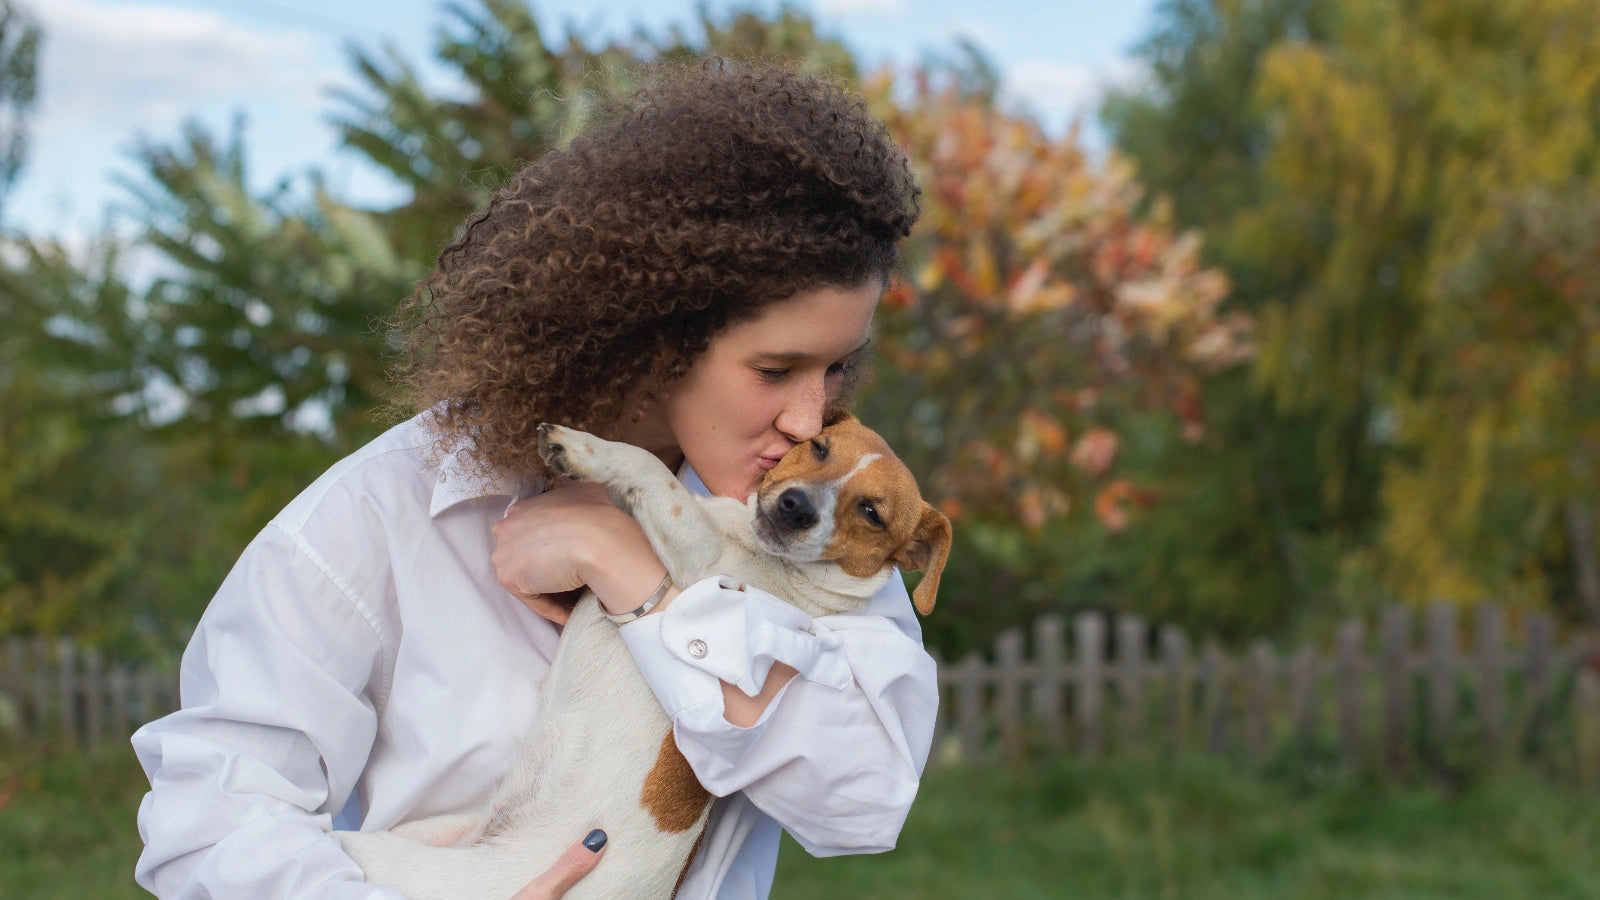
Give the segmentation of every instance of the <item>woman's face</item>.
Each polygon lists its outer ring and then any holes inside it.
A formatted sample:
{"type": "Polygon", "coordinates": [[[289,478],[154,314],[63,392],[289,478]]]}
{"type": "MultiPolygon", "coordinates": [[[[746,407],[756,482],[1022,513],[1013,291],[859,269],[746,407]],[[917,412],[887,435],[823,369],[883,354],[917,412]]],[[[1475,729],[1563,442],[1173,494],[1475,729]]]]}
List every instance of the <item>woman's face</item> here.
{"type": "Polygon", "coordinates": [[[884,285],[876,278],[852,289],[827,287],[802,292],[771,305],[757,318],[731,326],[715,337],[681,381],[671,385],[668,398],[649,418],[664,417],[660,422],[708,488],[716,495],[743,499],[756,489],[765,473],[792,447],[820,433],[824,408],[839,395],[847,371],[868,342],[872,318],[884,285]]]}

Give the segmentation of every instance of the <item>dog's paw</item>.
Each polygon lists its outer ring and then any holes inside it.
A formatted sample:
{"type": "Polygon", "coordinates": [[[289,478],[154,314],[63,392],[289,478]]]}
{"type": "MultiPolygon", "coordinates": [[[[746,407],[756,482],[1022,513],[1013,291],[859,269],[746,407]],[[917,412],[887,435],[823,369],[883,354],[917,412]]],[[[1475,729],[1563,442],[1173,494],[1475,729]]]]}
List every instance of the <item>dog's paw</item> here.
{"type": "Polygon", "coordinates": [[[594,440],[591,436],[579,431],[548,423],[542,423],[537,427],[539,452],[547,464],[558,473],[572,478],[588,480],[588,470],[580,461],[595,454],[594,448],[590,442],[594,440]]]}

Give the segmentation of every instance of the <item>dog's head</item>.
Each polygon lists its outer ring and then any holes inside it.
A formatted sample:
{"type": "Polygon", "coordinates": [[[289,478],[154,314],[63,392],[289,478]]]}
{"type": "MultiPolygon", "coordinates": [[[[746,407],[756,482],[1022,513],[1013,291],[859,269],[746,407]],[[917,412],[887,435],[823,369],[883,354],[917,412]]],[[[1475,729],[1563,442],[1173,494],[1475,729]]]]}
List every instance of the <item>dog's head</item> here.
{"type": "Polygon", "coordinates": [[[925,573],[912,595],[916,608],[926,616],[933,608],[940,577],[950,550],[952,531],[948,518],[922,499],[914,477],[879,435],[849,415],[825,427],[820,435],[793,448],[765,477],[756,495],[755,531],[766,551],[799,562],[832,562],[850,576],[869,577],[892,565],[925,573]]]}

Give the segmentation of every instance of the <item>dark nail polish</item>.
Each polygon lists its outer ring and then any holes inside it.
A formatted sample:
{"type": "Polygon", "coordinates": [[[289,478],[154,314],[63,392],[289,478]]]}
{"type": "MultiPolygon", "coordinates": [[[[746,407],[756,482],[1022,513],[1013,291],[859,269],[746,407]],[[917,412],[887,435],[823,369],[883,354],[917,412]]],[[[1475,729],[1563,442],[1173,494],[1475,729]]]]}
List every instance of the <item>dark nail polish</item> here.
{"type": "Polygon", "coordinates": [[[607,834],[602,830],[597,828],[589,833],[583,841],[583,845],[592,853],[598,853],[605,845],[607,841],[607,834]]]}

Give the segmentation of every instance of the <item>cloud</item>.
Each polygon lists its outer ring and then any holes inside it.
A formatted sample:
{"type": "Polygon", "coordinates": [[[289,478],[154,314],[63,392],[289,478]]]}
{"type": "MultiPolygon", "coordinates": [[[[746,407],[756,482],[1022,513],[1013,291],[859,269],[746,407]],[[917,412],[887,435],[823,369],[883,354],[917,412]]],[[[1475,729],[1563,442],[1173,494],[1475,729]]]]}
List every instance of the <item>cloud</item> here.
{"type": "Polygon", "coordinates": [[[830,16],[875,15],[898,14],[906,11],[907,5],[906,0],[820,0],[817,8],[819,13],[830,16]]]}
{"type": "Polygon", "coordinates": [[[1002,102],[1021,106],[1040,116],[1052,128],[1073,119],[1082,119],[1086,124],[1094,119],[1102,99],[1110,89],[1132,86],[1147,75],[1144,65],[1133,58],[1124,58],[1105,65],[1071,65],[1045,60],[1026,60],[1008,67],[1003,74],[1002,102]]]}
{"type": "Polygon", "coordinates": [[[213,12],[153,4],[115,5],[87,0],[50,0],[37,11],[45,36],[41,62],[38,116],[33,129],[40,146],[53,141],[169,131],[188,114],[261,104],[315,110],[322,101],[323,85],[337,77],[335,61],[327,58],[318,34],[244,26],[213,12]]]}

